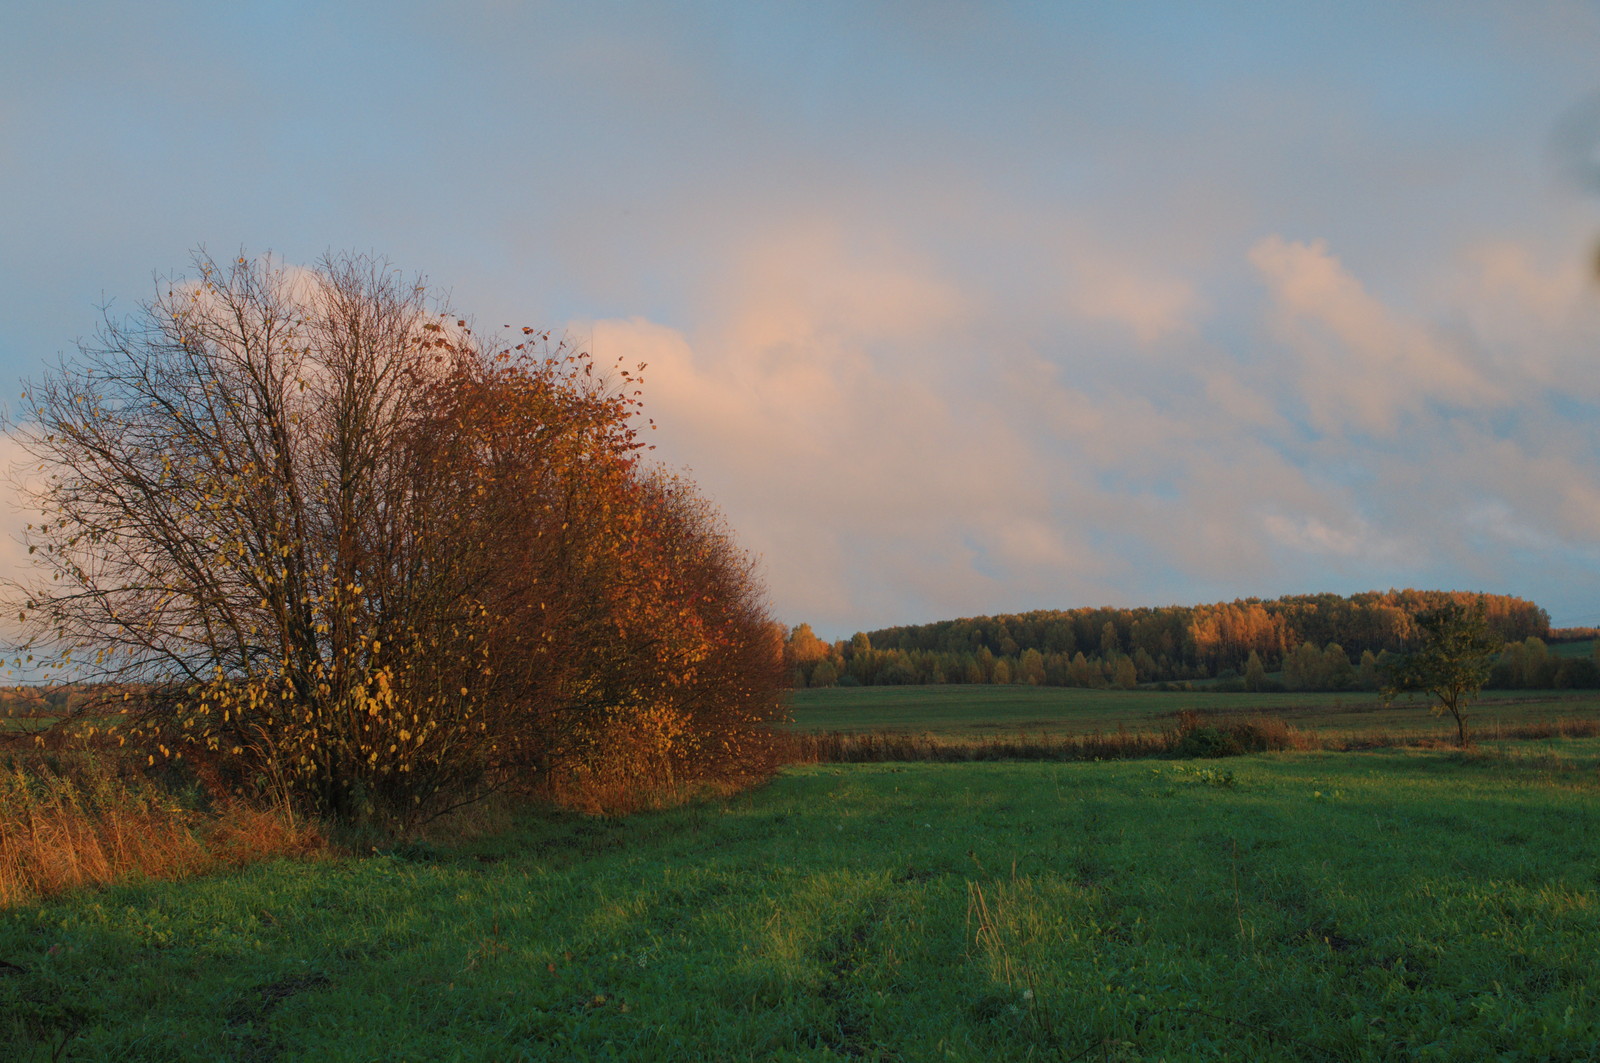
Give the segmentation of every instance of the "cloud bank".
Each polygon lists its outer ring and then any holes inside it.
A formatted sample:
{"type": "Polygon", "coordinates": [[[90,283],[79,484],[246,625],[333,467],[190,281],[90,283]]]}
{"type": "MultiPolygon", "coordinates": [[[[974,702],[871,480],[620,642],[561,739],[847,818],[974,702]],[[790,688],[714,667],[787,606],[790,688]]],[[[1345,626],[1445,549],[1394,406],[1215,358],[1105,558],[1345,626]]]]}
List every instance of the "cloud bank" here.
{"type": "Polygon", "coordinates": [[[659,426],[659,452],[691,468],[765,564],[781,614],[832,630],[972,613],[1102,602],[1133,604],[1401,585],[1461,585],[1523,593],[1539,572],[1563,570],[1589,581],[1600,549],[1600,473],[1593,461],[1600,387],[1573,373],[1573,355],[1594,339],[1594,297],[1576,266],[1539,267],[1526,247],[1476,247],[1438,283],[1443,301],[1420,309],[1386,304],[1323,241],[1264,235],[1241,255],[1256,279],[1253,297],[1227,312],[1209,310],[1188,281],[1116,262],[1101,275],[1081,260],[1062,270],[1082,286],[1025,319],[1055,318],[1055,332],[1044,339],[1019,327],[1015,307],[944,277],[937,262],[817,237],[813,228],[762,235],[715,288],[701,327],[685,331],[637,317],[575,323],[604,355],[647,362],[647,401],[659,426]]]}
{"type": "Polygon", "coordinates": [[[95,326],[94,308],[110,300],[115,317],[197,244],[309,263],[330,248],[372,249],[428,274],[482,324],[566,325],[602,356],[649,362],[645,393],[661,461],[690,469],[767,567],[776,613],[836,637],[886,624],[1036,607],[1165,603],[1404,585],[1488,590],[1534,597],[1565,623],[1600,623],[1600,478],[1595,163],[1600,12],[1583,2],[1288,5],[804,4],[561,5],[463,1],[443,20],[433,6],[400,1],[375,20],[357,4],[305,9],[173,2],[159,5],[23,5],[9,27],[21,46],[0,69],[0,247],[0,369],[21,380],[95,326]]]}

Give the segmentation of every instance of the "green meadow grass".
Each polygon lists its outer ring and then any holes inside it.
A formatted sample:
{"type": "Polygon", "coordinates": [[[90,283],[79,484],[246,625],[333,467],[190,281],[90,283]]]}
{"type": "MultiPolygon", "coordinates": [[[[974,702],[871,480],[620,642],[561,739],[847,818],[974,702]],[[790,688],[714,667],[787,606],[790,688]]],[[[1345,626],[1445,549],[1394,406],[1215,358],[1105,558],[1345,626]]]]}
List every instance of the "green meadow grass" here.
{"type": "Polygon", "coordinates": [[[724,801],[614,819],[547,814],[453,850],[414,847],[361,859],[269,863],[213,878],[110,888],[0,912],[0,1038],[27,1060],[750,1060],[1363,1060],[1592,1059],[1600,1042],[1600,739],[1513,744],[1465,756],[1445,751],[1280,754],[1206,762],[851,765],[792,767],[765,788],[724,801]]]}
{"type": "MultiPolygon", "coordinates": [[[[1179,713],[1188,710],[1226,717],[1274,717],[1300,729],[1320,732],[1409,734],[1438,732],[1439,737],[1454,741],[1453,725],[1432,718],[1426,699],[1399,699],[1387,707],[1378,695],[1366,692],[1328,693],[1224,693],[975,685],[870,687],[797,690],[791,693],[790,710],[794,729],[806,731],[895,731],[971,737],[1000,733],[1085,734],[1118,730],[1151,731],[1174,727],[1179,713]]],[[[1490,691],[1471,704],[1467,713],[1474,731],[1564,718],[1600,716],[1600,691],[1490,691]]]]}

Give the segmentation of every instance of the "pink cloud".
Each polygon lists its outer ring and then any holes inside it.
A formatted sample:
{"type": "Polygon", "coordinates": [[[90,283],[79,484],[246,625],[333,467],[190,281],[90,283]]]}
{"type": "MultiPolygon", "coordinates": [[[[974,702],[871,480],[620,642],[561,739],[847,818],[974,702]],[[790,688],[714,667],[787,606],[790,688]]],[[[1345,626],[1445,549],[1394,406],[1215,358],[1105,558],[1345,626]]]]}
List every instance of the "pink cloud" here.
{"type": "Polygon", "coordinates": [[[1350,430],[1387,434],[1394,432],[1403,416],[1415,414],[1433,400],[1463,407],[1495,406],[1506,394],[1463,354],[1425,327],[1398,314],[1366,290],[1321,240],[1306,244],[1271,236],[1257,243],[1248,255],[1273,297],[1272,331],[1296,361],[1292,368],[1300,375],[1299,392],[1317,429],[1334,432],[1350,430]]]}

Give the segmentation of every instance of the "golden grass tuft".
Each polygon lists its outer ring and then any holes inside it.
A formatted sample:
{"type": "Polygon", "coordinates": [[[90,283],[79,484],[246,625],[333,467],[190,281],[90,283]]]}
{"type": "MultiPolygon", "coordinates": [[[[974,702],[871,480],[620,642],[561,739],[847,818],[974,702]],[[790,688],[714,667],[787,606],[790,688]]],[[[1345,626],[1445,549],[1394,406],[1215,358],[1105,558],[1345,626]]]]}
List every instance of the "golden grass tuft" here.
{"type": "Polygon", "coordinates": [[[664,768],[653,771],[606,771],[562,772],[547,776],[535,791],[535,797],[563,808],[592,814],[624,815],[642,811],[656,811],[696,801],[729,797],[770,780],[771,772],[730,777],[682,779],[664,768]]]}
{"type": "Polygon", "coordinates": [[[9,906],[76,888],[139,878],[173,879],[278,856],[307,856],[321,851],[326,844],[319,829],[282,809],[257,807],[227,799],[204,811],[182,807],[172,793],[130,769],[125,763],[91,754],[33,754],[18,752],[0,760],[0,906],[9,906]]]}
{"type": "Polygon", "coordinates": [[[664,809],[695,801],[731,796],[769,780],[784,760],[786,737],[758,729],[708,736],[701,742],[633,726],[629,719],[589,730],[585,747],[554,758],[533,789],[533,796],[564,808],[594,814],[616,815],[664,809]]]}

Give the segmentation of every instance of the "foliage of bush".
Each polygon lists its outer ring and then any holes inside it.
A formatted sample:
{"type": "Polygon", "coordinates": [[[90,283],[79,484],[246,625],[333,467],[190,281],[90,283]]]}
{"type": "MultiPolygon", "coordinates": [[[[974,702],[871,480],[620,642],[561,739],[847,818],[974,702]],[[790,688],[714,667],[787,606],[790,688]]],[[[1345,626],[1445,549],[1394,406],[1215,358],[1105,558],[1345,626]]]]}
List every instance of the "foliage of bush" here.
{"type": "Polygon", "coordinates": [[[1418,616],[1417,621],[1421,634],[1419,647],[1395,659],[1387,669],[1384,697],[1422,693],[1432,698],[1434,715],[1448,715],[1456,722],[1458,743],[1463,749],[1470,744],[1466,708],[1488,679],[1502,643],[1500,638],[1489,626],[1483,602],[1472,607],[1452,602],[1418,616]]]}
{"type": "Polygon", "coordinates": [[[779,711],[780,649],[752,563],[691,484],[644,464],[638,377],[527,328],[491,339],[426,304],[426,288],[371,259],[346,255],[299,273],[245,257],[224,267],[201,255],[196,281],[166,283],[128,324],[108,323],[94,344],[30,389],[33,425],[25,444],[47,473],[38,497],[46,515],[29,537],[49,579],[27,589],[28,650],[112,682],[119,704],[91,701],[77,713],[85,735],[112,728],[155,760],[186,757],[239,784],[261,781],[296,807],[342,820],[380,823],[400,832],[486,792],[601,776],[612,786],[761,774],[772,763],[761,726],[779,711]]]}
{"type": "Polygon", "coordinates": [[[1194,757],[1213,758],[1239,755],[1244,752],[1243,746],[1234,735],[1216,727],[1207,726],[1195,728],[1182,735],[1173,752],[1180,757],[1194,757]]]}

